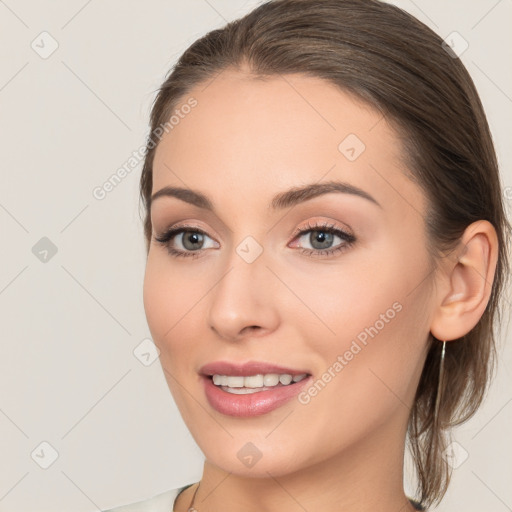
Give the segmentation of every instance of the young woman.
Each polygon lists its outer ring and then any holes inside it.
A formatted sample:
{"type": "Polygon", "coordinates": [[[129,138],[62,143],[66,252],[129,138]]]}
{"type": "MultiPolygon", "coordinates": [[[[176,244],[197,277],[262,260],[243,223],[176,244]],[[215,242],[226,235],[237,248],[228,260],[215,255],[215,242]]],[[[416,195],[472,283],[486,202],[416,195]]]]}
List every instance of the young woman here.
{"type": "Polygon", "coordinates": [[[507,242],[511,230],[504,213],[496,158],[485,114],[470,76],[454,52],[431,30],[398,7],[372,0],[277,0],[264,3],[246,16],[202,37],[186,50],[161,87],[153,107],[140,193],[146,209],[145,232],[148,255],[144,286],[145,312],[169,388],[193,437],[206,457],[201,481],[116,510],[121,511],[368,511],[390,512],[424,510],[440,502],[449,482],[450,466],[446,451],[451,427],[469,418],[481,404],[494,354],[494,328],[499,315],[500,297],[508,271],[507,242]],[[415,463],[418,486],[414,500],[403,489],[404,452],[409,447],[415,463]]]}

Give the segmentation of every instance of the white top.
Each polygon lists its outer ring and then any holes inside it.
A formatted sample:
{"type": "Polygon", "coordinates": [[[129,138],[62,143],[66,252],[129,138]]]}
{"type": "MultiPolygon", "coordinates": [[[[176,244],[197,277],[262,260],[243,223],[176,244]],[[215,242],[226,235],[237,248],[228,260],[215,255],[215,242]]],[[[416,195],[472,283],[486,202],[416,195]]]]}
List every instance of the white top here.
{"type": "Polygon", "coordinates": [[[172,512],[174,509],[174,503],[180,491],[189,486],[183,486],[178,488],[169,490],[151,497],[147,499],[102,511],[103,512],[172,512]]]}
{"type": "MultiPolygon", "coordinates": [[[[102,511],[101,512],[174,512],[174,503],[180,491],[194,484],[190,484],[179,488],[169,490],[154,496],[145,500],[102,511]]],[[[426,510],[417,503],[409,498],[415,509],[421,511],[426,510]]]]}

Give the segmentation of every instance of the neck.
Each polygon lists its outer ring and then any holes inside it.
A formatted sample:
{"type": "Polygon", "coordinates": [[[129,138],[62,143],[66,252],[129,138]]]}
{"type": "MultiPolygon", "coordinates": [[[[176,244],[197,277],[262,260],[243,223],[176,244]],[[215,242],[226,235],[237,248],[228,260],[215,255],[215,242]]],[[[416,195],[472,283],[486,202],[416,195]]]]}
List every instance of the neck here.
{"type": "Polygon", "coordinates": [[[243,510],[247,512],[296,512],[318,510],[325,512],[368,512],[378,510],[382,512],[410,512],[414,510],[403,490],[403,468],[405,431],[395,424],[381,427],[377,432],[333,457],[311,466],[283,475],[272,475],[272,470],[266,471],[267,477],[251,477],[227,472],[205,460],[200,487],[195,497],[194,508],[197,512],[233,512],[243,510]]]}

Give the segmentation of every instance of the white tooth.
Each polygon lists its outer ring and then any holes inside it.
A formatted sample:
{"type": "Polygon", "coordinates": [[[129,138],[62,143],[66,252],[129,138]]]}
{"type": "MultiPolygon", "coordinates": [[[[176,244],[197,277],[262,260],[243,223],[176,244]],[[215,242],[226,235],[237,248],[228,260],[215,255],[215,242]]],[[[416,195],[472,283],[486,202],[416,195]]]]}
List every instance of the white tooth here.
{"type": "Polygon", "coordinates": [[[225,387],[223,390],[233,394],[247,394],[256,393],[261,391],[261,388],[253,388],[255,389],[247,388],[234,388],[225,387]]]}
{"type": "Polygon", "coordinates": [[[277,374],[265,374],[263,378],[263,382],[264,386],[276,386],[279,382],[279,375],[277,374]]]}
{"type": "Polygon", "coordinates": [[[244,387],[249,388],[256,388],[263,387],[264,381],[262,373],[257,375],[244,377],[244,387]]]}
{"type": "Polygon", "coordinates": [[[228,387],[236,389],[244,388],[251,389],[260,389],[263,387],[275,387],[280,383],[283,385],[288,385],[292,382],[298,382],[307,377],[307,374],[302,374],[293,376],[289,374],[273,374],[261,374],[246,376],[229,376],[216,374],[212,376],[213,383],[218,386],[228,387]]]}
{"type": "Polygon", "coordinates": [[[290,384],[292,381],[292,376],[289,374],[282,374],[281,376],[280,374],[279,381],[282,383],[280,384],[286,385],[290,384]]]}
{"type": "Polygon", "coordinates": [[[227,386],[231,387],[232,388],[239,388],[244,387],[244,376],[228,376],[227,379],[227,386]]]}

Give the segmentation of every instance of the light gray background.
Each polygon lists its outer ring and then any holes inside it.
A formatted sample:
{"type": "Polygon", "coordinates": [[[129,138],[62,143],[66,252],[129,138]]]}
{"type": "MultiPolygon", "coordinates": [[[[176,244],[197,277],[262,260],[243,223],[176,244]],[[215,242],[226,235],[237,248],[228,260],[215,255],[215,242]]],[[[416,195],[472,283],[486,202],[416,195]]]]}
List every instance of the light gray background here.
{"type": "MultiPolygon", "coordinates": [[[[203,457],[186,429],[171,398],[158,361],[146,367],[135,356],[133,350],[150,334],[143,311],[142,290],[145,256],[138,198],[139,164],[101,201],[92,194],[145,143],[150,106],[155,92],[175,59],[199,36],[251,10],[259,1],[226,0],[72,1],[0,0],[0,139],[1,143],[0,200],[0,314],[2,341],[0,375],[0,511],[94,511],[138,500],[200,479],[203,457]],[[45,236],[56,246],[57,253],[43,262],[32,252],[35,245],[45,236]],[[39,55],[51,49],[51,39],[39,35],[46,30],[59,46],[47,59],[39,55]],[[46,470],[39,465],[50,461],[51,449],[40,445],[45,440],[59,455],[46,470]]],[[[512,111],[512,0],[449,1],[403,0],[398,3],[444,37],[456,30],[470,45],[461,57],[473,76],[487,112],[498,151],[509,211],[512,201],[511,147],[512,111]]],[[[473,419],[456,431],[456,440],[470,456],[454,471],[451,487],[439,511],[502,512],[512,509],[512,389],[510,333],[502,332],[498,373],[484,406],[473,419]]]]}

